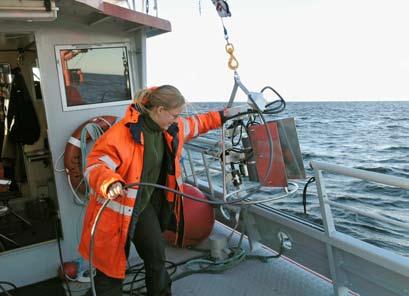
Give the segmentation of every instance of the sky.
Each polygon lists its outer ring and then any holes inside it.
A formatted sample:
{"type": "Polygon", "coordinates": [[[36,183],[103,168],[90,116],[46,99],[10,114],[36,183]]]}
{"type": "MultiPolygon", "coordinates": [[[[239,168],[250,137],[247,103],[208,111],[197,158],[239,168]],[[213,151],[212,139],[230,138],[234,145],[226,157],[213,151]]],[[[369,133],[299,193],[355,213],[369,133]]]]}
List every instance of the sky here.
{"type": "MultiPolygon", "coordinates": [[[[368,100],[375,101],[398,100],[409,100],[409,19],[407,15],[409,8],[409,0],[227,0],[232,16],[224,21],[239,64],[238,72],[243,83],[250,91],[259,91],[268,84],[275,89],[288,101],[305,101],[368,100]]],[[[233,83],[233,72],[227,66],[228,57],[224,49],[225,43],[221,22],[211,0],[188,0],[166,1],[158,0],[158,16],[172,22],[172,32],[149,38],[147,44],[147,65],[148,85],[172,84],[179,88],[189,101],[225,101],[229,99],[233,83]]],[[[239,92],[236,100],[245,100],[244,94],[239,92]]]]}
{"type": "Polygon", "coordinates": [[[109,74],[114,75],[124,75],[123,54],[123,48],[118,45],[118,47],[108,48],[90,48],[87,52],[79,54],[70,60],[69,59],[68,64],[69,68],[79,68],[85,73],[109,74]],[[110,61],[108,62],[101,63],[101,61],[110,61]]]}

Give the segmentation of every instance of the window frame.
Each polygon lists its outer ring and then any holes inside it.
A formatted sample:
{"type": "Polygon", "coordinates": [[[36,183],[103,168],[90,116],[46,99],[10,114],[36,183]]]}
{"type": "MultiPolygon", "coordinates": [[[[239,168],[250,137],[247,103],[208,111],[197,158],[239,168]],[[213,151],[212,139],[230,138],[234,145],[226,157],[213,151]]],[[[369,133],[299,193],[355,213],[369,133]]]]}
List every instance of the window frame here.
{"type": "Polygon", "coordinates": [[[59,85],[61,95],[62,105],[63,111],[73,111],[107,107],[111,106],[128,105],[132,102],[132,99],[134,95],[133,76],[133,69],[132,58],[130,54],[130,44],[125,42],[118,43],[104,43],[82,44],[68,44],[56,45],[54,50],[55,52],[59,85]],[[115,48],[121,48],[121,47],[126,49],[126,52],[128,61],[129,77],[129,81],[131,96],[130,100],[124,100],[112,102],[100,103],[78,105],[72,106],[68,106],[67,102],[67,98],[64,78],[62,66],[60,55],[60,50],[69,50],[92,49],[115,48]]]}

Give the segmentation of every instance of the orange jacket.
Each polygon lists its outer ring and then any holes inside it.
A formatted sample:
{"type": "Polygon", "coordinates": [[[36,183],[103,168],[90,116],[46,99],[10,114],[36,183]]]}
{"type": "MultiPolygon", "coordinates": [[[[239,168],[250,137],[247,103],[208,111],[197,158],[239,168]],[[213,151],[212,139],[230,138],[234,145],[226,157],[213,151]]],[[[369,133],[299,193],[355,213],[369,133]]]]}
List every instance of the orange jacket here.
{"type": "MultiPolygon", "coordinates": [[[[138,111],[131,105],[127,110],[125,117],[111,128],[98,139],[88,157],[84,175],[92,189],[89,202],[84,219],[83,230],[79,250],[84,259],[89,259],[89,250],[91,229],[98,211],[106,198],[109,185],[117,181],[125,183],[140,182],[143,166],[144,140],[140,125],[138,121],[139,115],[138,111]]],[[[116,278],[125,278],[126,261],[125,246],[133,210],[138,192],[138,188],[125,189],[125,195],[111,201],[101,216],[94,240],[93,265],[107,275],[116,278]]],[[[177,124],[172,125],[164,134],[166,145],[172,158],[171,164],[167,171],[166,186],[175,189],[179,189],[182,182],[180,159],[184,142],[210,130],[221,126],[222,120],[220,112],[209,112],[207,113],[179,119],[177,124]]],[[[183,241],[181,225],[182,214],[182,202],[180,197],[175,198],[175,194],[167,191],[166,196],[168,202],[173,202],[176,221],[176,242],[183,241]]]]}

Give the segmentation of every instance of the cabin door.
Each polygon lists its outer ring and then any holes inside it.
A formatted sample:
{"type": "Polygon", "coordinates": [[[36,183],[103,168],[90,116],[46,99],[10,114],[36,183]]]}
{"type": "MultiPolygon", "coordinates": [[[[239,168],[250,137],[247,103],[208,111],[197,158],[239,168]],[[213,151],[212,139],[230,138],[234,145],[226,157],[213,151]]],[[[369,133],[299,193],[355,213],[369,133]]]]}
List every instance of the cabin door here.
{"type": "Polygon", "coordinates": [[[58,209],[52,163],[47,138],[47,126],[41,90],[41,71],[38,67],[36,45],[33,34],[21,33],[0,33],[0,155],[0,252],[5,252],[36,244],[56,238],[56,213],[58,209]]]}

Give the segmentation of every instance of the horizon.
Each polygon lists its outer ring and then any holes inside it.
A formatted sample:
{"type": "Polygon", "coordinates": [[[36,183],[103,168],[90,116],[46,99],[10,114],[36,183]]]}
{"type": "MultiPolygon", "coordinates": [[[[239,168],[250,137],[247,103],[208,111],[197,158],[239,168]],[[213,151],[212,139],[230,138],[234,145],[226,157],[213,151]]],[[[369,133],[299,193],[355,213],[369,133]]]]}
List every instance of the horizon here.
{"type": "MultiPolygon", "coordinates": [[[[367,103],[365,102],[372,103],[393,103],[402,102],[409,103],[409,100],[315,100],[317,101],[303,100],[296,101],[290,100],[286,100],[284,99],[286,103],[341,103],[339,102],[346,103],[367,103]]],[[[188,99],[187,103],[227,103],[228,101],[229,100],[223,101],[193,101],[189,101],[188,99]]],[[[246,103],[246,101],[239,100],[235,100],[234,103],[246,103]]]]}

